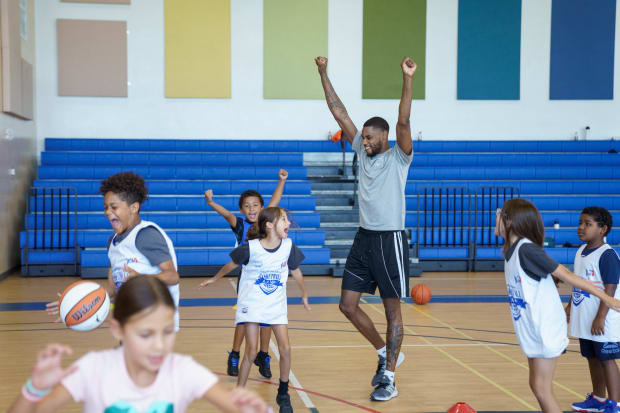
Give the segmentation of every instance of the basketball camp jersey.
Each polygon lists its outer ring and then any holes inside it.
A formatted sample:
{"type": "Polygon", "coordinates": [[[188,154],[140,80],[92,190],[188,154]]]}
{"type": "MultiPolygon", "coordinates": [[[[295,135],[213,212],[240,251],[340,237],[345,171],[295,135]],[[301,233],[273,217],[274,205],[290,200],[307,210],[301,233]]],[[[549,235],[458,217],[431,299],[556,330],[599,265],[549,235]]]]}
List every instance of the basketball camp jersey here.
{"type": "MultiPolygon", "coordinates": [[[[573,288],[570,319],[570,325],[569,334],[574,337],[600,342],[620,342],[620,313],[610,310],[606,316],[604,329],[605,333],[602,335],[592,335],[591,332],[592,323],[598,311],[600,300],[599,298],[577,288],[573,288]]],[[[574,271],[576,275],[594,284],[596,288],[604,290],[604,286],[599,265],[600,259],[604,252],[613,248],[607,244],[604,244],[586,256],[581,256],[586,246],[582,245],[576,253],[574,264],[574,271]]],[[[615,298],[620,298],[620,289],[616,289],[615,298]]]]}
{"type": "MultiPolygon", "coordinates": [[[[164,238],[168,247],[175,269],[178,269],[176,256],[172,242],[165,232],[155,223],[143,220],[136,225],[122,241],[115,245],[114,240],[118,235],[115,235],[110,244],[108,252],[112,270],[112,276],[116,291],[124,283],[128,275],[124,268],[125,264],[140,274],[157,274],[161,272],[160,268],[151,264],[147,258],[140,252],[136,246],[136,237],[140,230],[150,226],[156,228],[164,238]]],[[[179,284],[174,285],[169,285],[168,288],[172,296],[176,308],[175,315],[175,330],[178,331],[179,327],[179,315],[178,311],[179,301],[179,284]]]]}
{"type": "Polygon", "coordinates": [[[525,243],[532,243],[527,239],[520,239],[509,260],[505,262],[505,275],[512,318],[515,331],[518,341],[524,353],[531,358],[550,358],[559,356],[564,351],[568,344],[566,316],[556,287],[551,275],[536,280],[527,274],[521,266],[519,256],[519,250],[525,243]]]}
{"type": "Polygon", "coordinates": [[[237,217],[237,227],[233,231],[235,235],[235,248],[247,242],[246,237],[247,239],[247,234],[249,230],[254,224],[246,221],[246,219],[237,217]],[[239,231],[240,228],[239,221],[241,221],[243,226],[242,232],[239,231]]]}
{"type": "Polygon", "coordinates": [[[243,265],[242,272],[239,282],[238,296],[236,312],[236,323],[249,322],[272,324],[288,324],[287,311],[287,301],[286,284],[289,272],[288,261],[292,245],[290,238],[282,239],[280,247],[274,252],[269,252],[262,247],[259,239],[249,240],[249,249],[250,257],[247,265],[243,265]]]}

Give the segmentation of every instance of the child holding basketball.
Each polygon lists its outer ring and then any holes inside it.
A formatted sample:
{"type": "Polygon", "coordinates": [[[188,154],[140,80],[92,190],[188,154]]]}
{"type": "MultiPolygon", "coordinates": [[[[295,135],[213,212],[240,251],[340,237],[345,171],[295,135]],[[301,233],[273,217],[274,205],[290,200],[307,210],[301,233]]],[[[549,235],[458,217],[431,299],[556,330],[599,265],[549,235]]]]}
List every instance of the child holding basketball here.
{"type": "MultiPolygon", "coordinates": [[[[175,330],[179,330],[179,316],[178,312],[179,296],[179,275],[177,271],[177,260],[172,242],[163,229],[153,222],[141,220],[140,213],[141,205],[147,200],[148,190],[142,177],[132,172],[123,172],[111,176],[101,182],[100,192],[104,197],[104,214],[109,221],[114,232],[108,242],[108,256],[111,264],[108,274],[108,292],[112,298],[118,289],[127,279],[141,275],[152,275],[158,278],[167,285],[177,308],[175,315],[175,330]]],[[[48,313],[53,314],[58,314],[58,301],[47,304],[48,313]]]]}
{"type": "MultiPolygon", "coordinates": [[[[620,358],[620,314],[613,311],[609,313],[609,308],[597,298],[575,287],[566,309],[569,320],[569,334],[579,339],[582,357],[587,358],[593,390],[583,402],[572,403],[572,408],[578,411],[601,412],[611,413],[620,411],[617,403],[620,399],[620,372],[615,360],[620,358]]],[[[575,255],[574,270],[578,276],[595,284],[599,289],[603,289],[606,294],[620,298],[620,292],[617,288],[620,275],[620,260],[614,250],[605,240],[612,227],[612,216],[606,209],[599,207],[588,207],[582,210],[577,231],[579,239],[584,242],[575,255]]]]}
{"type": "MultiPolygon", "coordinates": [[[[225,218],[234,234],[236,239],[236,243],[235,247],[247,242],[246,235],[248,230],[256,221],[260,212],[264,206],[264,200],[259,192],[252,190],[246,190],[240,195],[239,202],[239,210],[244,217],[238,217],[224,207],[216,203],[213,199],[213,191],[209,189],[205,191],[205,199],[208,205],[225,218]]],[[[259,368],[260,374],[267,378],[271,378],[270,361],[270,357],[268,353],[271,331],[267,326],[263,326],[260,330],[260,349],[254,362],[259,368]]],[[[237,324],[234,332],[232,350],[228,353],[227,370],[228,375],[233,376],[238,376],[238,367],[240,356],[240,350],[245,333],[244,324],[237,324]]],[[[288,172],[281,168],[278,175],[279,180],[270,200],[268,207],[277,207],[281,199],[285,183],[288,177],[288,172]]]]}
{"type": "Polygon", "coordinates": [[[566,318],[559,294],[553,280],[553,276],[597,297],[613,310],[620,311],[620,302],[601,291],[592,283],[579,277],[549,257],[542,248],[544,237],[544,226],[537,208],[527,200],[516,198],[505,202],[501,209],[497,210],[495,233],[504,239],[505,274],[512,317],[516,335],[523,351],[528,358],[530,374],[530,386],[541,407],[544,412],[562,412],[552,392],[552,381],[558,357],[564,352],[568,343],[566,318]]]}
{"type": "Polygon", "coordinates": [[[280,382],[276,400],[282,413],[293,411],[288,392],[288,384],[291,361],[291,355],[288,331],[286,284],[289,271],[302,290],[302,303],[309,312],[308,296],[299,266],[305,256],[287,236],[290,223],[284,210],[276,207],[267,207],[260,212],[257,222],[247,234],[249,242],[238,247],[229,254],[233,260],[221,268],[213,278],[200,284],[203,287],[221,278],[242,264],[242,272],[239,282],[238,297],[235,320],[237,324],[245,322],[245,353],[239,370],[238,385],[245,386],[252,363],[256,355],[260,323],[269,324],[274,332],[280,354],[280,382]]]}
{"type": "Polygon", "coordinates": [[[39,412],[57,412],[72,401],[83,403],[83,412],[184,412],[190,403],[199,398],[206,399],[223,412],[268,412],[267,406],[256,394],[242,389],[228,390],[218,383],[217,377],[213,373],[190,357],[174,353],[176,306],[167,286],[158,277],[132,277],[119,288],[110,328],[112,335],[123,343],[119,348],[89,352],[68,368],[63,368],[61,364],[63,356],[72,354],[71,348],[58,344],[50,344],[40,352],[34,365],[31,377],[22,388],[22,392],[8,409],[8,413],[39,412]]]}

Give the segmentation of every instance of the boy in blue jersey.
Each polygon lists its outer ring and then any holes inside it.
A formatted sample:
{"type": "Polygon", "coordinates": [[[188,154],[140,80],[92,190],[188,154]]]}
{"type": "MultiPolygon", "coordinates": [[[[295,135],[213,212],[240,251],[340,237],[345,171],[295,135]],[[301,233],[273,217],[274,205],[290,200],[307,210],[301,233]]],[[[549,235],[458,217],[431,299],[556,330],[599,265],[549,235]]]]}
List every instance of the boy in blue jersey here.
{"type": "MultiPolygon", "coordinates": [[[[259,192],[252,190],[246,190],[240,195],[239,202],[239,211],[243,214],[243,218],[237,216],[222,206],[213,201],[213,191],[209,189],[204,192],[207,204],[223,217],[224,217],[230,226],[235,236],[237,246],[247,242],[246,234],[250,227],[257,221],[259,214],[264,207],[264,200],[259,192]]],[[[259,367],[259,371],[265,378],[271,378],[270,363],[270,357],[268,353],[271,330],[269,326],[262,326],[260,330],[260,349],[254,362],[259,367]]],[[[239,356],[240,349],[245,333],[245,328],[243,324],[237,324],[235,330],[233,341],[233,346],[230,353],[229,351],[227,373],[231,376],[238,376],[239,356]]],[[[289,173],[285,170],[281,168],[278,175],[279,180],[270,200],[268,207],[274,207],[278,205],[282,197],[284,186],[289,173]]]]}
{"type": "MultiPolygon", "coordinates": [[[[617,404],[620,398],[620,372],[615,360],[620,358],[620,314],[612,311],[596,297],[574,287],[571,299],[565,310],[569,319],[569,335],[579,338],[581,353],[588,361],[593,390],[584,401],[571,404],[574,410],[584,412],[604,412],[609,413],[620,412],[620,408],[617,404]]],[[[578,249],[575,257],[574,272],[581,277],[592,282],[608,295],[619,298],[620,292],[617,288],[620,276],[620,260],[614,250],[605,240],[612,227],[612,216],[606,209],[599,207],[587,207],[582,210],[577,231],[579,239],[586,243],[578,249]]]]}

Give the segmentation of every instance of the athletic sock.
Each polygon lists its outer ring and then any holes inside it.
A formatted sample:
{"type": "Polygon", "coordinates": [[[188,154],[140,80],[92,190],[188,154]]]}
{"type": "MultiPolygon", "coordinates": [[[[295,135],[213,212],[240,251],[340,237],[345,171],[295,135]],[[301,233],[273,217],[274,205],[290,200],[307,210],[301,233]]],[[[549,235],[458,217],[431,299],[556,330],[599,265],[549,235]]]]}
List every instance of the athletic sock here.
{"type": "Polygon", "coordinates": [[[384,346],[381,348],[376,350],[377,354],[382,357],[385,358],[387,357],[386,346],[384,346]]]}
{"type": "Polygon", "coordinates": [[[284,382],[280,380],[279,382],[278,395],[288,394],[288,387],[289,383],[288,381],[284,382]]]}
{"type": "Polygon", "coordinates": [[[602,403],[606,402],[608,400],[604,397],[602,398],[597,396],[594,394],[591,395],[598,401],[602,403]]]}

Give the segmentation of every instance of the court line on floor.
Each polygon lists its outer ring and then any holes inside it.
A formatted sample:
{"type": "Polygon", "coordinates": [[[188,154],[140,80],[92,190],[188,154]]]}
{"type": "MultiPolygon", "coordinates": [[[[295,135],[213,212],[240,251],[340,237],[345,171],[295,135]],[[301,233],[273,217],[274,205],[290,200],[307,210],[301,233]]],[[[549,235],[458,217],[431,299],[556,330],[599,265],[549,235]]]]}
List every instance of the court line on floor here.
{"type": "MultiPolygon", "coordinates": [[[[458,330],[448,323],[436,317],[429,314],[425,311],[421,309],[414,305],[411,306],[415,309],[414,310],[432,320],[441,324],[445,326],[454,332],[468,339],[475,340],[474,338],[463,332],[458,330]]],[[[492,352],[510,362],[524,369],[529,371],[529,366],[528,366],[501,352],[500,351],[487,346],[487,349],[492,352]]],[[[577,397],[582,397],[583,395],[577,392],[562,384],[555,380],[553,380],[553,384],[571,394],[577,397]]]]}
{"type": "MultiPolygon", "coordinates": [[[[303,388],[301,384],[295,375],[291,367],[289,370],[289,379],[303,403],[310,411],[314,413],[319,413],[316,407],[309,397],[307,393],[303,392],[303,388]]],[[[280,354],[277,346],[271,338],[269,344],[269,345],[273,353],[276,357],[279,362],[280,360],[280,354]]],[[[233,289],[237,292],[237,287],[233,281],[229,280],[231,285],[233,289]]]]}
{"type": "MultiPolygon", "coordinates": [[[[513,344],[505,343],[493,343],[489,344],[477,343],[437,343],[435,344],[402,344],[401,347],[432,347],[436,346],[441,347],[479,347],[484,346],[511,347],[515,346],[513,344]]],[[[318,349],[341,348],[368,348],[368,345],[310,345],[306,346],[292,346],[292,348],[301,349],[318,349]]],[[[405,335],[411,337],[421,337],[418,335],[405,335]]],[[[572,344],[572,343],[567,346],[579,346],[579,344],[572,344]]]]}
{"type": "MultiPolygon", "coordinates": [[[[537,410],[534,406],[524,400],[509,390],[485,375],[463,361],[449,353],[440,347],[434,346],[432,348],[450,359],[494,387],[523,405],[529,409],[534,411],[537,410]]],[[[384,312],[378,310],[374,304],[369,304],[369,307],[378,313],[384,316],[384,312]]],[[[432,345],[432,342],[424,337],[419,338],[427,344],[432,345]]],[[[410,327],[404,327],[404,329],[409,330],[410,333],[415,334],[415,333],[410,327]]],[[[361,302],[366,302],[362,298],[361,302]]]]}
{"type": "MultiPolygon", "coordinates": [[[[367,411],[373,413],[381,413],[381,412],[365,406],[329,395],[304,388],[296,388],[292,386],[288,387],[309,394],[315,395],[318,397],[323,398],[345,404],[349,406],[355,407],[361,410],[367,411]]],[[[279,383],[277,383],[264,379],[248,378],[248,381],[250,381],[267,384],[275,386],[279,386],[279,383]]],[[[219,372],[214,372],[214,374],[226,377],[231,377],[226,374],[219,372]]]]}

